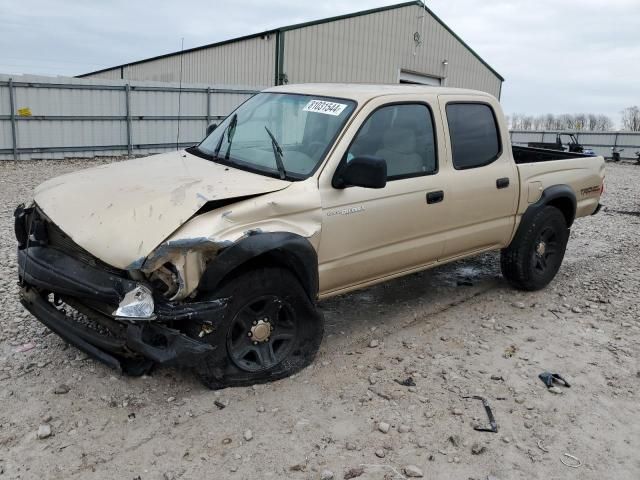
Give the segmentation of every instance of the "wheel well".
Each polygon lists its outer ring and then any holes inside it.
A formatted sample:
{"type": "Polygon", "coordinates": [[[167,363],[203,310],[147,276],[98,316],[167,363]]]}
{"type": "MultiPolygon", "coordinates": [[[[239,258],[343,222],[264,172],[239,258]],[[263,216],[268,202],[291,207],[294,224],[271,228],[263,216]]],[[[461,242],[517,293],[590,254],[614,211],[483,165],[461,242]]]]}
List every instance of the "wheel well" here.
{"type": "Polygon", "coordinates": [[[222,283],[238,276],[252,269],[268,267],[275,267],[287,269],[296,277],[312,302],[316,301],[319,287],[317,254],[315,250],[306,238],[284,232],[275,232],[252,235],[224,250],[207,265],[200,282],[199,289],[201,293],[208,293],[216,291],[222,283]]]}
{"type": "Polygon", "coordinates": [[[299,278],[295,271],[285,263],[276,255],[270,251],[252,258],[234,268],[222,277],[219,281],[220,287],[235,278],[244,274],[249,271],[257,269],[270,267],[279,268],[283,268],[288,270],[299,278]]]}
{"type": "Polygon", "coordinates": [[[550,200],[546,205],[552,206],[558,209],[564,215],[567,227],[571,226],[574,220],[575,216],[575,209],[574,204],[570,198],[566,197],[560,197],[550,200]]]}

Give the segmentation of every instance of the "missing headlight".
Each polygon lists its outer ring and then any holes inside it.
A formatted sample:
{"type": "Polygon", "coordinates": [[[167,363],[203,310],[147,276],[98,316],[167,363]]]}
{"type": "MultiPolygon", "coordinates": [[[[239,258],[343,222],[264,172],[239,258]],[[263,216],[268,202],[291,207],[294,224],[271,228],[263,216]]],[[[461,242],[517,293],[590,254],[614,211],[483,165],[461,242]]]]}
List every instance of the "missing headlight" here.
{"type": "Polygon", "coordinates": [[[152,292],[145,286],[139,285],[135,288],[127,292],[117,308],[112,314],[117,318],[147,320],[152,320],[155,318],[154,311],[154,302],[152,292]]]}

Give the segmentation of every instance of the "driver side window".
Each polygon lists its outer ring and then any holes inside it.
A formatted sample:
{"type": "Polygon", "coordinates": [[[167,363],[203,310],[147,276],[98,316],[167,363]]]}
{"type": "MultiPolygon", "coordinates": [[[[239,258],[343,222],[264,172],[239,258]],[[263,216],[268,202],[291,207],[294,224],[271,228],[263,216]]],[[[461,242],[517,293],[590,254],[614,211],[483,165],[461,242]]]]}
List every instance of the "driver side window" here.
{"type": "Polygon", "coordinates": [[[372,113],[365,122],[352,143],[347,154],[347,162],[358,156],[368,155],[383,158],[387,164],[387,181],[433,174],[437,172],[437,166],[436,143],[431,111],[429,107],[424,104],[397,104],[382,107],[372,113]]]}

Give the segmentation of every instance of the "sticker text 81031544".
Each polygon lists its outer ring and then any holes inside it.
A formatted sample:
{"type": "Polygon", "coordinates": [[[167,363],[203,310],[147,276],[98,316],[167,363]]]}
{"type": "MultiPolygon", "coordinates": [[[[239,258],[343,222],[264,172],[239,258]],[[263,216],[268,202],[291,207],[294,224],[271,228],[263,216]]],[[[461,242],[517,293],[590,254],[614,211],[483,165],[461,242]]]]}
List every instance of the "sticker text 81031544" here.
{"type": "Polygon", "coordinates": [[[335,116],[339,116],[342,112],[348,105],[344,104],[315,99],[309,101],[302,111],[326,114],[335,116]]]}

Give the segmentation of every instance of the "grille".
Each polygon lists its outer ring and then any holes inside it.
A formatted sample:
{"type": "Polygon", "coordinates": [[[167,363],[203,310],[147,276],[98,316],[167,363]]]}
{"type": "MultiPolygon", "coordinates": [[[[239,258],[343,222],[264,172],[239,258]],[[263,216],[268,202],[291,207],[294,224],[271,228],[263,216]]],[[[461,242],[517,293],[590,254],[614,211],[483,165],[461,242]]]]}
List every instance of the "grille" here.
{"type": "Polygon", "coordinates": [[[58,250],[70,256],[79,260],[88,265],[99,268],[115,275],[128,277],[125,271],[111,266],[101,261],[78,245],[58,227],[53,224],[37,207],[32,214],[32,220],[36,218],[44,222],[46,226],[47,239],[49,246],[58,250]]]}

